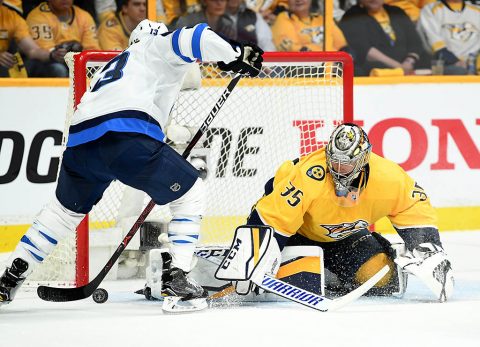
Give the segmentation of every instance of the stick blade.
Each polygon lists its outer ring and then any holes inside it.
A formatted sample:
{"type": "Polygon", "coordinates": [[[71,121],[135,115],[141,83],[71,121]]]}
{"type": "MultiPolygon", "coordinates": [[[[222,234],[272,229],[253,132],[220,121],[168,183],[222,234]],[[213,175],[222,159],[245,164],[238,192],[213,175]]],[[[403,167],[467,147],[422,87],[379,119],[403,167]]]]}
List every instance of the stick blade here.
{"type": "Polygon", "coordinates": [[[377,273],[356,289],[345,295],[332,301],[329,308],[330,311],[339,309],[359,298],[364,294],[377,283],[387,274],[389,270],[389,266],[385,265],[382,269],[380,269],[377,273]]]}
{"type": "Polygon", "coordinates": [[[37,289],[37,294],[42,300],[54,302],[63,302],[74,301],[83,299],[87,298],[93,294],[93,292],[96,288],[91,289],[88,285],[80,287],[74,288],[60,288],[44,286],[39,286],[37,289]]]}

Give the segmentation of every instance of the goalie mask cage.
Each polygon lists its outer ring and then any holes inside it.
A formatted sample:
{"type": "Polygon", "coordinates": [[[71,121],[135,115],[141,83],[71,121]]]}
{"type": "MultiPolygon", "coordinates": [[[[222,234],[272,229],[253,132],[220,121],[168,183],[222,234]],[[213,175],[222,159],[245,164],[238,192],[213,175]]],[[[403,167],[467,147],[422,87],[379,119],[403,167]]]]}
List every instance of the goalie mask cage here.
{"type": "MultiPolygon", "coordinates": [[[[264,54],[264,66],[260,75],[255,78],[242,78],[218,115],[192,152],[191,157],[198,157],[206,162],[207,209],[202,221],[200,243],[205,244],[229,244],[236,226],[243,224],[253,204],[262,196],[265,182],[274,175],[276,169],[282,162],[308,154],[324,145],[334,127],[341,122],[353,122],[353,62],[348,54],[341,52],[273,52],[264,54]]],[[[76,236],[62,242],[34,273],[29,280],[80,286],[89,282],[89,234],[97,230],[123,229],[117,244],[128,231],[150,198],[116,181],[106,190],[102,199],[78,227],[76,236]]],[[[171,113],[171,118],[176,124],[190,129],[193,134],[204,120],[231,79],[232,75],[218,70],[214,64],[201,63],[202,89],[181,91],[171,113]]],[[[74,110],[86,90],[94,73],[120,52],[106,52],[86,51],[81,53],[69,54],[66,59],[70,69],[70,91],[63,143],[67,140],[69,127],[74,110]]],[[[167,223],[171,219],[168,206],[157,206],[147,219],[167,223]]],[[[186,144],[176,144],[177,149],[181,154],[186,144]]]]}

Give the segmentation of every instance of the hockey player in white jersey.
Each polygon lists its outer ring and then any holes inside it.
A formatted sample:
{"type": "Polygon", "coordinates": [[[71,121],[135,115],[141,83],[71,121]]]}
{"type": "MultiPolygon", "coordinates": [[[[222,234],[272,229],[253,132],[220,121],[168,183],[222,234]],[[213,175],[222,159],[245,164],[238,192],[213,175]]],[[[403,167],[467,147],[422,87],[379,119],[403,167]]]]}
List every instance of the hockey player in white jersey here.
{"type": "Polygon", "coordinates": [[[204,211],[204,187],[196,169],[164,142],[165,136],[164,132],[169,115],[190,65],[199,61],[217,62],[220,69],[240,73],[247,76],[257,76],[261,68],[263,51],[254,45],[226,41],[211,30],[206,23],[169,32],[164,24],[143,20],[131,34],[129,48],[110,61],[93,79],[89,89],[82,98],[73,117],[66,149],[64,153],[56,190],[56,196],[36,217],[10,257],[9,265],[0,279],[0,304],[12,302],[16,292],[26,278],[55,247],[60,240],[73,233],[83,218],[101,198],[103,193],[112,181],[116,179],[134,188],[145,191],[159,205],[170,203],[173,218],[169,226],[169,240],[171,244],[172,261],[170,269],[162,275],[166,294],[186,300],[204,298],[207,292],[186,275],[191,269],[192,257],[199,235],[201,217],[204,211]]]}

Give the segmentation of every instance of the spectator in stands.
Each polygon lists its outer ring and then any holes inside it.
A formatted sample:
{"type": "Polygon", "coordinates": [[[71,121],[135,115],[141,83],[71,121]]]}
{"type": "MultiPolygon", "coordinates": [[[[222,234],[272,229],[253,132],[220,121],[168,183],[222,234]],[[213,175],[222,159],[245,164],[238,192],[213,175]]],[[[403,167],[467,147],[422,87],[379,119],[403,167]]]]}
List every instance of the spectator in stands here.
{"type": "Polygon", "coordinates": [[[373,68],[388,69],[402,68],[404,74],[412,74],[416,68],[429,67],[429,61],[423,48],[422,43],[413,23],[403,10],[397,7],[385,5],[383,0],[359,0],[359,4],[352,6],[345,14],[340,23],[340,27],[343,31],[349,45],[356,53],[356,75],[368,75],[373,68]]]}
{"type": "Polygon", "coordinates": [[[476,58],[480,49],[480,8],[467,4],[462,0],[447,0],[445,1],[438,1],[424,7],[421,12],[418,28],[428,45],[434,55],[435,59],[444,60],[444,74],[451,75],[460,75],[467,74],[467,62],[469,54],[473,54],[476,58]]]}
{"type": "MultiPolygon", "coordinates": [[[[51,51],[52,60],[61,61],[67,52],[94,49],[98,50],[100,48],[97,40],[95,23],[91,15],[87,12],[78,7],[73,5],[73,0],[47,0],[49,1],[43,2],[31,11],[26,19],[29,26],[31,35],[40,47],[51,51]]],[[[68,69],[64,63],[47,63],[36,60],[31,60],[28,65],[29,75],[36,77],[68,77],[68,69]]]]}
{"type": "Polygon", "coordinates": [[[179,17],[203,11],[200,0],[162,0],[157,2],[157,20],[164,22],[170,26],[175,26],[177,21],[179,17]],[[163,8],[159,9],[159,4],[163,8]],[[162,11],[163,16],[159,15],[162,11]]]}
{"type": "Polygon", "coordinates": [[[288,0],[246,0],[246,6],[250,9],[262,15],[262,16],[269,25],[272,25],[276,18],[278,14],[282,12],[287,10],[288,6],[288,0]]]}
{"type": "MultiPolygon", "coordinates": [[[[352,6],[356,4],[358,2],[355,0],[333,0],[333,16],[336,22],[339,22],[344,14],[346,10],[347,10],[352,6]]],[[[319,0],[319,5],[322,5],[323,1],[319,0]]],[[[323,8],[323,6],[320,7],[323,8]]]]}
{"type": "Polygon", "coordinates": [[[39,47],[30,35],[26,22],[18,13],[8,8],[2,4],[3,0],[0,0],[0,77],[28,77],[21,56],[17,50],[25,54],[28,59],[37,59],[41,61],[48,62],[50,58],[49,51],[43,49],[39,47]]]}
{"type": "Polygon", "coordinates": [[[385,4],[398,7],[402,9],[409,17],[415,24],[418,21],[420,14],[421,9],[427,4],[436,1],[434,0],[385,0],[385,4]]]}
{"type": "Polygon", "coordinates": [[[111,12],[99,27],[98,32],[98,38],[101,49],[106,50],[125,50],[128,46],[129,38],[132,31],[142,20],[146,19],[147,14],[146,9],[146,0],[124,0],[119,11],[111,12]]]}
{"type": "Polygon", "coordinates": [[[8,1],[3,1],[3,5],[13,10],[19,14],[21,17],[23,14],[23,10],[22,1],[20,0],[6,0],[8,1]]]}
{"type": "Polygon", "coordinates": [[[332,20],[331,45],[324,47],[324,20],[322,15],[317,12],[312,11],[312,0],[289,0],[289,10],[278,15],[272,27],[273,38],[276,48],[280,51],[321,51],[344,50],[348,45],[342,32],[332,20]]]}
{"type": "Polygon", "coordinates": [[[228,0],[227,7],[227,13],[234,24],[234,30],[235,32],[232,38],[235,40],[243,42],[252,42],[256,44],[265,51],[274,51],[276,50],[272,40],[272,33],[270,28],[261,15],[246,7],[244,0],[228,0]]]}
{"type": "Polygon", "coordinates": [[[206,23],[216,32],[228,38],[234,39],[235,33],[235,29],[233,21],[226,13],[227,0],[202,0],[202,11],[193,13],[180,17],[176,23],[175,28],[180,28],[186,26],[192,26],[201,23],[206,23]]]}

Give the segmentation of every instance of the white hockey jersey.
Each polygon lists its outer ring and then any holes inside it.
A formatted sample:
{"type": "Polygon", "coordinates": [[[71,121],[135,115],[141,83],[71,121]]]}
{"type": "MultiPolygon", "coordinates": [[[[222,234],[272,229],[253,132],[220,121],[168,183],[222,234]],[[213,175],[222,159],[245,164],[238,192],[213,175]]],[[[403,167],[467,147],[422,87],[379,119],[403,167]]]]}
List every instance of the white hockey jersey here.
{"type": "Polygon", "coordinates": [[[182,28],[172,32],[152,34],[151,38],[135,43],[109,62],[92,79],[89,90],[84,94],[73,116],[67,146],[72,147],[98,139],[109,131],[142,133],[163,142],[165,136],[163,131],[190,64],[200,61],[214,62],[221,61],[228,63],[236,59],[240,52],[235,50],[230,44],[212,31],[207,24],[202,23],[190,28],[182,28]]]}
{"type": "Polygon", "coordinates": [[[448,7],[447,3],[442,1],[438,1],[427,5],[422,9],[418,24],[419,30],[424,36],[433,53],[445,47],[459,58],[465,62],[469,53],[477,54],[480,49],[480,8],[465,3],[460,11],[456,11],[448,7]]]}

